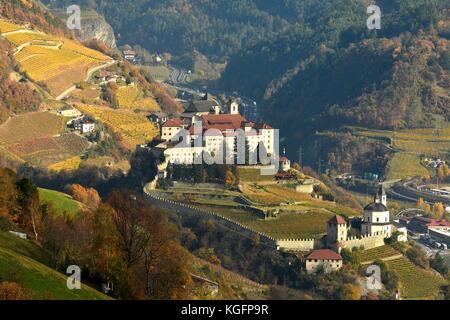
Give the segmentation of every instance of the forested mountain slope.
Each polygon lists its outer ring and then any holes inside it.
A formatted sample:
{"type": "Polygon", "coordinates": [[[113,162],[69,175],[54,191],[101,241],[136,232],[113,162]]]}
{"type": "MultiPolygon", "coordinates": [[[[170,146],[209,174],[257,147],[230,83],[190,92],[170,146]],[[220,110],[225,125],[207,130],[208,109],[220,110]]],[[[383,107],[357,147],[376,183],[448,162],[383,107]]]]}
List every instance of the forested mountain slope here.
{"type": "MultiPolygon", "coordinates": [[[[272,119],[274,126],[283,127],[281,135],[287,138],[282,143],[295,152],[300,144],[307,145],[311,159],[320,156],[312,149],[323,149],[322,156],[326,158],[334,143],[327,141],[328,148],[317,147],[317,137],[312,136],[316,131],[334,130],[343,125],[356,125],[369,127],[394,129],[416,127],[433,127],[437,121],[448,120],[450,115],[449,84],[449,2],[428,0],[414,1],[403,0],[399,1],[377,1],[382,10],[382,30],[369,31],[366,26],[366,7],[361,2],[349,1],[340,1],[338,6],[333,6],[334,1],[321,1],[311,13],[310,20],[285,32],[280,36],[260,43],[231,57],[230,62],[222,77],[222,86],[230,90],[238,90],[259,100],[263,107],[263,117],[272,119]]],[[[344,152],[345,146],[339,152],[344,152]]]]}

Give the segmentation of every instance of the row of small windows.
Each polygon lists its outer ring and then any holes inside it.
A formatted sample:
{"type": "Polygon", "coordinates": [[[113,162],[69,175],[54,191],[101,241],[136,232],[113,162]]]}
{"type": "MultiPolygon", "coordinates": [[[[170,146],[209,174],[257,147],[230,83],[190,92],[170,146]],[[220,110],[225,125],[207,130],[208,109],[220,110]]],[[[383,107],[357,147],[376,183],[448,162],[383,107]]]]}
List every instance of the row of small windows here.
{"type": "MultiPolygon", "coordinates": [[[[379,217],[377,217],[376,220],[376,222],[381,222],[379,217]]],[[[367,217],[367,220],[365,221],[370,222],[370,217],[367,217]]],[[[388,222],[388,218],[386,217],[385,216],[385,221],[383,222],[388,222]]]]}

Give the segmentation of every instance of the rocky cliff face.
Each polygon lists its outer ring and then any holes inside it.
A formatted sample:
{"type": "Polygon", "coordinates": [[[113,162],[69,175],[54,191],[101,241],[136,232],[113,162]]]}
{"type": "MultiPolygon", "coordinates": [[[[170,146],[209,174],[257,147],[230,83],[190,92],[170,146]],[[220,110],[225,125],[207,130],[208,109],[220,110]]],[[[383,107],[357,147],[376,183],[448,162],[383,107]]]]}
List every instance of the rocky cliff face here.
{"type": "Polygon", "coordinates": [[[113,29],[110,24],[106,21],[104,17],[95,12],[82,12],[81,30],[80,37],[80,41],[85,41],[93,39],[99,40],[105,43],[108,47],[112,48],[116,48],[116,40],[113,29]]]}
{"type": "MultiPolygon", "coordinates": [[[[81,12],[81,30],[75,32],[80,41],[86,41],[90,40],[95,39],[99,40],[105,43],[108,47],[112,48],[116,48],[116,40],[113,28],[108,23],[102,15],[93,10],[87,10],[81,12]]],[[[50,11],[64,21],[68,18],[66,12],[61,9],[53,9],[50,11]]]]}

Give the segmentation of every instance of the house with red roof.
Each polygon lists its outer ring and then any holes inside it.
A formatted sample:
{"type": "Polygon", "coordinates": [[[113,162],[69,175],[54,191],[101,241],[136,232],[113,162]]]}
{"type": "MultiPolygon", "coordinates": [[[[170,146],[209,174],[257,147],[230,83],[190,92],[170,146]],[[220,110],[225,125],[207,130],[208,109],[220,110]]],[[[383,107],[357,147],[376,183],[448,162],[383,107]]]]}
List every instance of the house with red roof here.
{"type": "Polygon", "coordinates": [[[425,217],[420,216],[416,216],[411,219],[410,220],[408,224],[408,229],[410,229],[413,231],[420,233],[429,233],[429,230],[432,229],[446,231],[450,230],[450,222],[444,219],[436,219],[425,217]]]}
{"type": "Polygon", "coordinates": [[[180,133],[186,126],[182,120],[180,119],[170,119],[165,122],[161,127],[161,138],[166,141],[173,142],[180,141],[180,133]]]}
{"type": "Polygon", "coordinates": [[[322,269],[326,273],[327,273],[341,269],[343,264],[343,260],[340,254],[336,252],[329,249],[318,249],[312,251],[306,258],[306,271],[309,273],[315,273],[322,269]]]}

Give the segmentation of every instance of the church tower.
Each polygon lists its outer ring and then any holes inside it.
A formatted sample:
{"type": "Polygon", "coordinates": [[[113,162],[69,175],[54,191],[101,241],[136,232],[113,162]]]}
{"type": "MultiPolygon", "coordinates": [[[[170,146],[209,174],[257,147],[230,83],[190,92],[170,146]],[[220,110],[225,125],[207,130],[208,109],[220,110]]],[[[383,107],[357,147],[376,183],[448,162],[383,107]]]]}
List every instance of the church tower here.
{"type": "Polygon", "coordinates": [[[387,238],[390,237],[392,233],[392,226],[390,222],[390,213],[387,207],[387,197],[384,189],[382,184],[379,189],[374,198],[374,202],[368,205],[364,209],[364,219],[361,226],[361,234],[366,235],[372,236],[385,234],[387,238]]]}
{"type": "Polygon", "coordinates": [[[385,206],[387,206],[387,196],[383,185],[381,184],[377,193],[375,196],[374,201],[376,203],[380,203],[384,205],[385,206]]]}
{"type": "Polygon", "coordinates": [[[239,111],[239,105],[237,101],[233,100],[230,99],[229,103],[228,107],[229,105],[229,110],[230,114],[240,114],[239,111]]]}
{"type": "Polygon", "coordinates": [[[340,215],[336,215],[327,222],[327,246],[330,248],[335,248],[339,250],[347,239],[348,234],[347,233],[347,223],[345,219],[340,215]]]}

